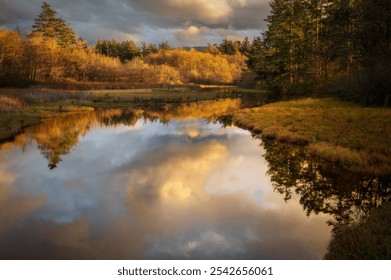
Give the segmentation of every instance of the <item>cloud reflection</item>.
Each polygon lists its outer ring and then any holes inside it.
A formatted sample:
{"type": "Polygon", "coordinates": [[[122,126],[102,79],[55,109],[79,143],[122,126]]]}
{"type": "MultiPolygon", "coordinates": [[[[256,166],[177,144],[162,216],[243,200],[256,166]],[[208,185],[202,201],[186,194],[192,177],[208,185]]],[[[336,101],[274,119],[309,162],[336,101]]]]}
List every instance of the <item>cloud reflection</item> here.
{"type": "Polygon", "coordinates": [[[325,222],[328,217],[320,215],[307,218],[300,205],[292,199],[288,204],[273,189],[269,178],[265,175],[268,167],[262,156],[262,149],[249,133],[234,127],[223,128],[218,124],[209,123],[200,119],[169,122],[168,125],[141,120],[136,123],[137,129],[125,129],[120,125],[103,127],[94,123],[70,154],[66,155],[58,168],[50,172],[38,158],[37,145],[32,144],[25,152],[2,151],[8,160],[0,161],[0,210],[13,214],[2,215],[0,222],[7,227],[0,229],[0,258],[115,259],[299,259],[322,258],[330,233],[325,222]]]}

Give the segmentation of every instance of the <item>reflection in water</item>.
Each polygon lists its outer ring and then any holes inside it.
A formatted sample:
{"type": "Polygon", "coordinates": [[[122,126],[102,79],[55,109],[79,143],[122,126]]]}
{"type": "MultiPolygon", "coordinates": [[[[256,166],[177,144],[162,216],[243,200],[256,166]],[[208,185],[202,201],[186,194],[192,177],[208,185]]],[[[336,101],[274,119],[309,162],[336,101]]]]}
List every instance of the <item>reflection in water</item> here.
{"type": "Polygon", "coordinates": [[[349,172],[309,156],[301,147],[275,142],[254,140],[248,132],[233,126],[230,114],[240,106],[239,100],[221,100],[181,105],[169,105],[153,109],[122,110],[116,109],[84,113],[51,120],[32,128],[11,143],[3,144],[0,151],[0,259],[141,259],[320,259],[324,254],[332,231],[390,200],[390,176],[373,177],[349,172]],[[328,221],[333,227],[326,226],[328,221]]]}
{"type": "MultiPolygon", "coordinates": [[[[163,123],[167,123],[173,119],[195,119],[204,118],[210,121],[216,121],[220,115],[231,114],[240,108],[241,104],[240,99],[222,99],[215,101],[204,101],[185,104],[169,104],[151,109],[127,109],[129,110],[118,109],[104,110],[96,112],[90,112],[70,115],[62,118],[47,120],[41,125],[29,129],[27,133],[18,136],[12,144],[13,145],[25,146],[31,143],[31,138],[36,141],[41,152],[48,160],[48,168],[55,169],[61,160],[61,156],[67,155],[78,142],[80,137],[84,136],[89,130],[91,126],[113,126],[115,127],[119,125],[134,126],[141,117],[152,122],[158,121],[163,123]]],[[[6,150],[10,144],[0,145],[0,150],[6,150]]]]}
{"type": "MultiPolygon", "coordinates": [[[[274,192],[269,177],[265,175],[268,169],[267,163],[262,156],[264,151],[248,132],[227,124],[223,126],[215,121],[216,113],[205,111],[206,120],[200,119],[202,110],[190,104],[182,107],[164,108],[155,111],[137,110],[115,110],[87,113],[50,121],[29,131],[15,139],[13,143],[3,145],[0,158],[0,258],[51,259],[276,259],[320,259],[324,254],[330,234],[330,229],[325,222],[331,217],[323,214],[306,216],[294,195],[289,203],[285,203],[279,194],[274,192]],[[50,171],[47,166],[47,159],[50,167],[58,166],[50,171]]],[[[211,112],[220,108],[219,114],[228,114],[237,105],[228,102],[210,104],[211,112]]],[[[200,107],[209,108],[205,102],[200,107]]]]}
{"type": "Polygon", "coordinates": [[[271,177],[274,189],[283,195],[287,202],[294,194],[299,195],[301,204],[308,215],[312,213],[322,213],[331,214],[333,218],[330,222],[336,231],[341,226],[348,224],[364,215],[368,215],[373,210],[377,208],[381,205],[390,201],[391,195],[391,175],[377,176],[371,176],[364,174],[354,173],[350,171],[344,170],[338,166],[312,157],[305,153],[303,147],[269,141],[263,141],[263,145],[266,151],[265,157],[269,164],[269,169],[268,173],[271,177]]]}

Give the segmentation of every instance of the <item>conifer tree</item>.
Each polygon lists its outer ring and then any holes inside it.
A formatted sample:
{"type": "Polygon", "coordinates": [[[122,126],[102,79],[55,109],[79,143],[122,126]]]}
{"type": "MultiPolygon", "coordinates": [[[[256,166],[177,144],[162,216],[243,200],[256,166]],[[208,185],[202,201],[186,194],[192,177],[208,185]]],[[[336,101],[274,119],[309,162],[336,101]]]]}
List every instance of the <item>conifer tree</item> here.
{"type": "Polygon", "coordinates": [[[41,34],[42,36],[51,38],[55,40],[59,44],[64,47],[70,47],[75,45],[77,41],[75,32],[68,24],[65,20],[56,16],[57,13],[48,3],[44,2],[41,6],[42,10],[41,12],[34,21],[32,28],[32,35],[41,34]]]}

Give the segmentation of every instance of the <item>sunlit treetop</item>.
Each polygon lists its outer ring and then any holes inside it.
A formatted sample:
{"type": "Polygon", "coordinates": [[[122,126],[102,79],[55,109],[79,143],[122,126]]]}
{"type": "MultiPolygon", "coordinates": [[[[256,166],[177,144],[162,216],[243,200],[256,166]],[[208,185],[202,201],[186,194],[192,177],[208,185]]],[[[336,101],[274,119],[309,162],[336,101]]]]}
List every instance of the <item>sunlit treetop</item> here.
{"type": "Polygon", "coordinates": [[[51,6],[45,2],[41,6],[42,10],[40,14],[35,18],[34,23],[32,27],[32,35],[40,34],[45,37],[49,37],[54,39],[59,44],[64,47],[69,47],[75,45],[77,41],[75,32],[68,24],[65,20],[56,16],[57,12],[51,8],[51,6]]]}

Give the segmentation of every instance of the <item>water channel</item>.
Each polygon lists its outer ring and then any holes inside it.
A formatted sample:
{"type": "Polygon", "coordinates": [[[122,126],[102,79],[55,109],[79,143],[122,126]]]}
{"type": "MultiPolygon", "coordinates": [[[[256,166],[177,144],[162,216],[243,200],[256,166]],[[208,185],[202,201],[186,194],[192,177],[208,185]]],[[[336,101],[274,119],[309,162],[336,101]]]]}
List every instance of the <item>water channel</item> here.
{"type": "Polygon", "coordinates": [[[229,112],[238,106],[237,100],[223,100],[167,107],[156,110],[106,110],[69,115],[62,118],[48,120],[18,136],[13,141],[2,144],[0,150],[0,259],[320,259],[324,256],[334,225],[354,218],[354,214],[371,210],[385,196],[378,187],[380,180],[357,174],[350,174],[331,165],[312,158],[305,153],[303,147],[273,142],[264,142],[253,137],[249,131],[236,127],[229,122],[229,112]],[[370,182],[374,186],[368,190],[370,182]]]}

